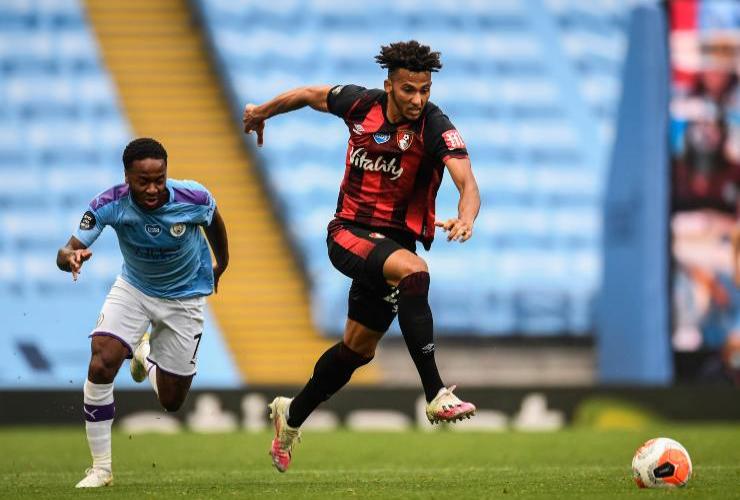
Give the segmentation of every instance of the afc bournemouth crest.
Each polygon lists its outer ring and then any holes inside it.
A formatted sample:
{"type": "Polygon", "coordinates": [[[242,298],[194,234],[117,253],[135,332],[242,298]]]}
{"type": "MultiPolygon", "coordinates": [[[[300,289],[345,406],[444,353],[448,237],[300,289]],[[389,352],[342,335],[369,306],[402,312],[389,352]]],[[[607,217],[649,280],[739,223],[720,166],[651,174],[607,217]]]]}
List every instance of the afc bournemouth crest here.
{"type": "Polygon", "coordinates": [[[399,147],[402,151],[406,151],[411,145],[413,141],[414,136],[412,131],[407,130],[401,130],[397,132],[397,142],[399,147]]]}
{"type": "Polygon", "coordinates": [[[182,236],[185,233],[186,227],[184,223],[176,223],[171,226],[170,231],[171,235],[178,238],[182,236]]]}

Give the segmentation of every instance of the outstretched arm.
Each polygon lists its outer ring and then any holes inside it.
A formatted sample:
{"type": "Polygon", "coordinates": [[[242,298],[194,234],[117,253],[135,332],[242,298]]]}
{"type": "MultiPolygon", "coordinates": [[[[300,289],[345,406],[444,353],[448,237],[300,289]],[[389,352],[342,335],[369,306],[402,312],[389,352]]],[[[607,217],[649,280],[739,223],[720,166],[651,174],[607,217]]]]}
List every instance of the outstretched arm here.
{"type": "Polygon", "coordinates": [[[264,121],[276,115],[296,110],[308,106],[318,111],[328,112],[327,103],[327,96],[332,86],[323,85],[296,88],[281,94],[269,101],[261,105],[247,104],[243,114],[244,133],[257,132],[257,145],[262,147],[263,141],[264,121]]]}
{"type": "Polygon", "coordinates": [[[57,265],[60,270],[72,273],[73,279],[75,282],[81,269],[83,263],[91,258],[92,252],[81,242],[76,237],[72,236],[64,247],[59,248],[57,256],[57,265]]]}
{"type": "Polygon", "coordinates": [[[217,208],[216,207],[210,225],[204,228],[207,239],[214,254],[216,261],[213,267],[214,279],[214,289],[217,293],[219,280],[221,276],[228,266],[229,261],[228,240],[226,226],[217,208]]]}
{"type": "Polygon", "coordinates": [[[474,176],[469,158],[457,158],[449,157],[445,164],[460,194],[458,205],[458,217],[443,221],[436,221],[435,225],[442,228],[447,234],[448,241],[458,241],[462,243],[472,237],[474,223],[480,208],[480,195],[476,180],[474,176]]]}

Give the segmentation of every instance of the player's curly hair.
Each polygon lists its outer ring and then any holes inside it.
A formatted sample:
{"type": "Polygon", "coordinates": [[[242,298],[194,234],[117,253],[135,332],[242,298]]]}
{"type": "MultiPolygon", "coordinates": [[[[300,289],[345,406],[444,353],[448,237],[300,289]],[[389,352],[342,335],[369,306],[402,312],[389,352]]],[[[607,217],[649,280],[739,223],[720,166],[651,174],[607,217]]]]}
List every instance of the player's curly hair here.
{"type": "Polygon", "coordinates": [[[381,46],[381,53],[375,57],[376,62],[383,68],[388,69],[389,76],[397,69],[403,68],[413,72],[435,72],[441,69],[442,65],[440,61],[440,52],[435,51],[431,51],[430,47],[422,44],[415,40],[411,40],[407,42],[400,42],[392,43],[387,46],[381,46]]]}
{"type": "Polygon", "coordinates": [[[134,161],[146,159],[162,159],[167,164],[167,152],[161,143],[151,138],[137,138],[129,143],[124,150],[122,158],[125,170],[128,170],[134,161]]]}

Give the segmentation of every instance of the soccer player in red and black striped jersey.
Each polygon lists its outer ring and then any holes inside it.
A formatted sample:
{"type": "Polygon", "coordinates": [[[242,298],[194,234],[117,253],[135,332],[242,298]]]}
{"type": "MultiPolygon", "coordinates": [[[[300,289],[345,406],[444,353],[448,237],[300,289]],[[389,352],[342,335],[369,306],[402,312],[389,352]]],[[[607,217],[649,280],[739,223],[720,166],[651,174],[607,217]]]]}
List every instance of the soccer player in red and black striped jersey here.
{"type": "Polygon", "coordinates": [[[452,422],[475,414],[475,405],[459,400],[442,382],[434,358],[433,323],[428,297],[430,278],[427,263],[415,253],[417,240],[428,250],[434,238],[435,226],[446,231],[448,241],[466,242],[473,234],[473,225],[480,206],[479,192],[462,137],[444,113],[429,100],[433,73],[441,69],[440,54],[415,41],[384,45],[375,60],[388,71],[383,90],[367,89],[354,85],[301,87],[284,93],[261,105],[246,105],[243,117],[245,133],[256,132],[258,145],[262,146],[265,119],[307,106],[319,111],[331,113],[343,119],[349,130],[345,174],[340,189],[335,217],[329,224],[327,240],[330,260],[335,267],[353,280],[349,293],[348,317],[343,340],[326,351],[316,363],[313,375],[299,394],[293,399],[278,397],[270,405],[276,429],[271,451],[274,465],[281,473],[289,467],[292,447],[299,435],[299,427],[315,408],[347,383],[355,370],[371,361],[379,341],[397,314],[403,336],[421,378],[427,401],[427,416],[431,422],[452,422]],[[457,217],[442,221],[435,220],[435,199],[446,166],[460,194],[457,217]]]}

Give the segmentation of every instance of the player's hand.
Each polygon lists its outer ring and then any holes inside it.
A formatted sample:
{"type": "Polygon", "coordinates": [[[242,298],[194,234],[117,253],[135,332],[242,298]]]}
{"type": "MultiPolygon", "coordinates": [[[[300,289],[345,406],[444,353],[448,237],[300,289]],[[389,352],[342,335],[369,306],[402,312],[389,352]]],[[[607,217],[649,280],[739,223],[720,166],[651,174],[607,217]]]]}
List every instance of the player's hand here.
{"type": "Polygon", "coordinates": [[[459,241],[461,244],[471,238],[473,234],[473,224],[456,218],[453,218],[446,221],[436,221],[435,226],[442,228],[447,234],[447,241],[459,241]]]}
{"type": "Polygon", "coordinates": [[[263,134],[265,123],[265,119],[257,114],[256,111],[257,106],[251,103],[246,105],[243,114],[244,133],[249,134],[256,132],[257,136],[257,144],[259,148],[263,145],[263,134]]]}
{"type": "Polygon", "coordinates": [[[213,264],[214,286],[214,293],[218,293],[218,286],[221,275],[225,272],[226,268],[226,266],[220,266],[217,264],[213,264]]]}
{"type": "Polygon", "coordinates": [[[77,281],[79,275],[81,271],[82,264],[86,261],[90,259],[92,255],[92,251],[88,249],[80,249],[74,250],[69,254],[67,261],[74,281],[77,281]]]}

